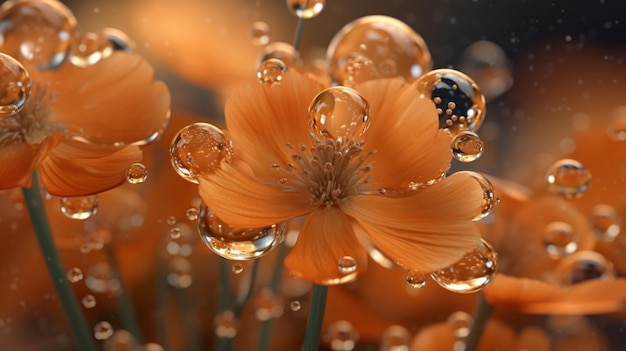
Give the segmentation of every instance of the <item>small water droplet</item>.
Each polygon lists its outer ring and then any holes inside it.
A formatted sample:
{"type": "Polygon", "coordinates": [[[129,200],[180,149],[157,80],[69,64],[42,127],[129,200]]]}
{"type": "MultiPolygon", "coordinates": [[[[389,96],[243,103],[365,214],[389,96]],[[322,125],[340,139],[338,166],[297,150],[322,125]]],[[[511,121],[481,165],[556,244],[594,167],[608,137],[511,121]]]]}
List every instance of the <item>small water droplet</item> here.
{"type": "Polygon", "coordinates": [[[237,334],[237,320],[233,312],[229,310],[221,312],[217,314],[214,320],[215,329],[215,333],[218,338],[226,338],[230,339],[234,338],[237,334]]]}
{"type": "Polygon", "coordinates": [[[469,335],[473,320],[472,316],[468,313],[463,311],[457,311],[449,315],[447,319],[447,323],[451,328],[454,332],[454,334],[457,338],[461,339],[465,338],[469,335]]]}
{"type": "Polygon", "coordinates": [[[411,338],[411,333],[404,327],[400,325],[393,325],[385,329],[381,337],[381,342],[380,347],[378,351],[409,351],[409,346],[411,338]]]}
{"type": "Polygon", "coordinates": [[[105,340],[112,336],[114,331],[113,327],[109,322],[105,321],[102,321],[97,323],[94,327],[94,337],[98,340],[105,340]]]}
{"type": "Polygon", "coordinates": [[[547,173],[546,178],[548,185],[548,189],[551,193],[561,195],[567,198],[576,198],[581,196],[588,189],[591,179],[591,173],[578,161],[571,159],[561,159],[550,166],[547,173]]]}
{"type": "Polygon", "coordinates": [[[166,223],[169,225],[173,225],[177,222],[175,217],[173,216],[168,216],[166,219],[166,223]]]}
{"type": "Polygon", "coordinates": [[[347,351],[354,350],[356,343],[359,339],[359,335],[351,323],[344,320],[340,320],[329,325],[325,333],[325,337],[331,350],[336,351],[347,351]]]}
{"type": "Polygon", "coordinates": [[[239,274],[243,272],[244,270],[244,268],[242,264],[240,263],[236,263],[232,265],[232,269],[231,269],[234,274],[239,274]]]}
{"type": "Polygon", "coordinates": [[[355,259],[349,256],[345,256],[340,259],[338,263],[338,267],[339,271],[343,274],[349,274],[355,272],[357,269],[357,263],[355,259]]]}
{"type": "Polygon", "coordinates": [[[543,234],[544,235],[543,240],[547,253],[554,259],[559,259],[574,252],[578,249],[578,238],[571,225],[565,222],[556,221],[549,224],[546,227],[543,234]]]}
{"type": "Polygon", "coordinates": [[[132,184],[139,184],[145,182],[148,176],[148,172],[146,168],[143,164],[139,163],[133,163],[128,169],[126,175],[127,181],[132,184]]]}
{"type": "Polygon", "coordinates": [[[462,52],[459,64],[458,69],[474,79],[474,80],[481,89],[488,101],[492,100],[503,94],[510,89],[513,84],[514,80],[506,54],[502,48],[491,41],[481,40],[470,45],[462,52]]]}
{"type": "Polygon", "coordinates": [[[271,58],[262,62],[259,67],[257,71],[257,77],[260,83],[270,86],[281,82],[284,76],[287,71],[287,66],[279,59],[275,58],[271,58]]]}
{"type": "Polygon", "coordinates": [[[114,51],[112,43],[106,35],[99,33],[88,32],[83,34],[78,38],[72,42],[69,59],[72,64],[79,67],[87,67],[96,63],[105,58],[110,56],[114,51]]]}
{"type": "Polygon", "coordinates": [[[178,288],[183,289],[187,288],[192,285],[193,279],[191,272],[192,266],[188,259],[181,257],[173,257],[168,264],[168,268],[167,281],[169,285],[178,288]]]}
{"type": "Polygon", "coordinates": [[[270,41],[270,34],[271,36],[270,26],[266,22],[258,21],[252,24],[249,33],[251,40],[254,45],[262,46],[267,45],[270,41]]]}
{"type": "Polygon", "coordinates": [[[343,142],[350,140],[358,142],[360,137],[366,132],[371,123],[370,117],[371,113],[369,104],[358,92],[350,88],[341,86],[337,86],[326,89],[321,92],[314,98],[309,107],[308,114],[309,127],[314,136],[323,140],[327,138],[343,142]]]}
{"type": "Polygon", "coordinates": [[[31,91],[32,82],[26,70],[21,63],[16,60],[12,57],[0,52],[0,118],[13,115],[22,109],[30,95],[31,91]]]}
{"type": "Polygon", "coordinates": [[[414,270],[412,270],[407,273],[406,280],[408,286],[412,288],[417,289],[424,287],[427,283],[427,280],[426,275],[421,272],[414,270]]]}
{"type": "Polygon", "coordinates": [[[93,295],[89,294],[87,295],[85,295],[81,300],[82,303],[84,307],[88,309],[92,308],[96,306],[96,299],[93,295]]]}
{"type": "Polygon", "coordinates": [[[96,195],[90,195],[92,196],[70,197],[63,197],[61,200],[61,210],[64,215],[69,218],[81,220],[84,220],[89,218],[97,212],[99,203],[99,197],[96,195]]]}
{"type": "Polygon", "coordinates": [[[453,138],[451,150],[453,155],[456,160],[463,162],[470,162],[474,161],[479,158],[483,152],[484,144],[478,135],[472,132],[468,131],[461,131],[453,138]]]}
{"type": "Polygon", "coordinates": [[[175,240],[181,237],[181,232],[180,228],[176,227],[170,229],[169,234],[171,238],[171,239],[175,240]]]}
{"type": "Polygon", "coordinates": [[[290,11],[299,18],[308,19],[315,17],[320,14],[324,7],[326,0],[287,0],[287,5],[290,11]]]}
{"type": "Polygon", "coordinates": [[[196,221],[198,218],[198,210],[195,208],[189,208],[186,212],[185,214],[187,219],[191,221],[196,221]]]}
{"type": "Polygon", "coordinates": [[[67,274],[67,278],[69,282],[74,283],[78,282],[83,279],[83,275],[82,271],[78,268],[75,267],[68,270],[67,274]]]}
{"type": "Polygon", "coordinates": [[[597,239],[608,241],[614,240],[621,232],[622,220],[615,208],[608,205],[600,204],[593,207],[591,211],[591,222],[594,233],[597,239]]]}
{"type": "Polygon", "coordinates": [[[295,300],[290,303],[290,309],[295,312],[299,311],[301,309],[302,305],[300,301],[295,300]]]}

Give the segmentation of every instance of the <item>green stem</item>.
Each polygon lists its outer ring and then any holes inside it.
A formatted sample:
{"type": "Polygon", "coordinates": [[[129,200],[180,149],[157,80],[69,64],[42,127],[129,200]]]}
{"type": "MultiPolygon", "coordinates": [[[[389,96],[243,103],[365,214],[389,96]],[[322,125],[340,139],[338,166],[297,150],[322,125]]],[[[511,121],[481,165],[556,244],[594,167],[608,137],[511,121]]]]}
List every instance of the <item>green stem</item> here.
{"type": "Polygon", "coordinates": [[[73,290],[68,281],[57,250],[54,243],[51,230],[49,226],[39,187],[39,179],[38,174],[34,171],[32,179],[32,184],[31,188],[23,188],[23,193],[26,204],[30,214],[34,230],[41,250],[61,304],[68,319],[78,347],[82,351],[96,351],[97,349],[73,290]]]}
{"type": "Polygon", "coordinates": [[[317,351],[319,347],[322,325],[323,322],[327,295],[327,286],[317,285],[313,285],[312,292],[310,309],[306,327],[306,331],[302,349],[302,351],[317,351]]]}
{"type": "Polygon", "coordinates": [[[305,19],[303,18],[298,18],[298,20],[296,26],[294,37],[292,47],[296,50],[298,50],[303,30],[305,19]]]}
{"type": "Polygon", "coordinates": [[[470,332],[465,341],[465,351],[474,351],[477,347],[483,332],[486,326],[486,324],[494,310],[494,307],[487,302],[482,292],[479,297],[474,310],[472,326],[471,327],[470,332]]]}
{"type": "MultiPolygon", "coordinates": [[[[276,296],[278,293],[282,276],[283,261],[286,253],[285,244],[278,246],[278,251],[276,259],[274,266],[270,288],[273,295],[276,296]]],[[[272,323],[272,319],[270,319],[262,322],[260,334],[259,338],[258,351],[269,351],[270,337],[272,323]]]]}

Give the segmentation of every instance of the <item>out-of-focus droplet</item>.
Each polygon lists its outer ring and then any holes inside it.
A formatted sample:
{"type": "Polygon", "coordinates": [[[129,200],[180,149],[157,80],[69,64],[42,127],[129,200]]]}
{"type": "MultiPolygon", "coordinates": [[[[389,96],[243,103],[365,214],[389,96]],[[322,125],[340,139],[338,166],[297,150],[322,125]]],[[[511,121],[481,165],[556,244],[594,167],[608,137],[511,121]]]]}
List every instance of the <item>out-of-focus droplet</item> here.
{"type": "Polygon", "coordinates": [[[96,306],[96,299],[93,295],[89,294],[87,295],[85,295],[81,300],[83,306],[88,309],[92,308],[96,306]]]}
{"type": "Polygon", "coordinates": [[[90,252],[92,248],[90,243],[85,243],[81,244],[79,249],[81,253],[86,254],[90,252]]]}
{"type": "Polygon", "coordinates": [[[326,0],[286,0],[287,6],[291,12],[299,18],[305,19],[309,19],[315,17],[320,14],[324,7],[326,0]]]}
{"type": "Polygon", "coordinates": [[[281,243],[284,238],[286,223],[281,223],[273,224],[264,228],[234,228],[222,221],[209,209],[204,205],[199,213],[198,224],[201,238],[210,249],[217,254],[227,259],[236,260],[247,260],[257,258],[265,254],[281,243]]]}
{"type": "Polygon", "coordinates": [[[121,287],[118,279],[114,279],[112,270],[110,266],[106,263],[100,262],[89,268],[86,273],[85,284],[90,290],[96,293],[100,293],[111,292],[117,293],[121,287]]]}
{"type": "Polygon", "coordinates": [[[196,221],[198,217],[198,210],[195,208],[189,208],[186,212],[185,214],[187,219],[191,221],[196,221]]]}
{"type": "Polygon", "coordinates": [[[69,218],[81,220],[84,220],[89,218],[97,212],[99,203],[99,197],[96,195],[90,195],[92,196],[70,197],[63,197],[61,200],[61,210],[64,215],[69,218]]]}
{"type": "Polygon", "coordinates": [[[107,321],[102,321],[97,323],[94,327],[94,337],[98,340],[105,340],[112,336],[114,331],[113,326],[107,321]]]}
{"type": "Polygon", "coordinates": [[[340,259],[338,263],[338,267],[339,271],[343,274],[349,274],[355,272],[357,269],[357,263],[355,259],[349,256],[345,256],[340,259]]]}
{"type": "Polygon", "coordinates": [[[555,269],[558,281],[563,284],[574,284],[595,279],[614,279],[616,274],[613,264],[605,259],[603,255],[593,251],[579,251],[564,258],[555,269]]]}
{"type": "Polygon", "coordinates": [[[576,198],[581,196],[588,188],[592,177],[590,172],[578,161],[571,159],[560,159],[549,167],[547,172],[546,179],[548,183],[548,189],[551,193],[563,196],[567,198],[576,198]]]}
{"type": "Polygon", "coordinates": [[[145,182],[148,176],[148,172],[146,168],[143,164],[139,163],[134,163],[128,168],[126,176],[128,182],[132,184],[139,184],[145,182]]]}
{"type": "Polygon", "coordinates": [[[301,309],[302,305],[300,301],[295,300],[290,303],[290,309],[295,312],[299,311],[301,309]]]}
{"type": "Polygon", "coordinates": [[[169,234],[171,239],[175,240],[181,237],[181,229],[177,227],[174,227],[170,229],[169,234]]]}
{"type": "Polygon", "coordinates": [[[236,263],[232,265],[231,271],[235,274],[239,274],[243,272],[244,270],[244,268],[242,264],[240,263],[236,263]]]}
{"type": "Polygon", "coordinates": [[[451,291],[459,293],[471,293],[480,290],[490,282],[496,273],[497,259],[497,255],[492,246],[482,238],[475,249],[468,253],[455,264],[431,273],[431,278],[444,288],[451,291]]]}
{"type": "Polygon", "coordinates": [[[463,162],[471,162],[477,159],[482,155],[484,146],[483,142],[477,134],[469,131],[460,131],[454,138],[452,142],[451,150],[453,155],[456,160],[463,162]]]}
{"type": "Polygon", "coordinates": [[[76,19],[70,10],[60,1],[50,0],[22,0],[18,1],[6,1],[0,8],[0,51],[11,56],[24,63],[36,65],[40,69],[51,69],[60,66],[65,59],[75,35],[76,19]]]}
{"type": "Polygon", "coordinates": [[[127,330],[120,329],[115,331],[112,336],[107,339],[104,343],[103,347],[103,351],[139,351],[137,341],[133,335],[127,330]]]}
{"type": "Polygon", "coordinates": [[[83,279],[83,275],[82,271],[78,268],[75,267],[68,270],[67,275],[68,282],[75,283],[83,279]]]}
{"type": "Polygon", "coordinates": [[[615,141],[626,141],[626,114],[622,114],[616,116],[611,119],[607,128],[607,134],[615,141]]]}
{"type": "Polygon", "coordinates": [[[270,59],[277,59],[281,61],[288,69],[297,68],[302,66],[302,61],[299,52],[290,44],[283,42],[271,42],[263,48],[263,50],[258,60],[259,65],[264,62],[270,59]]]}
{"type": "Polygon", "coordinates": [[[481,206],[480,213],[474,218],[474,222],[480,220],[488,216],[492,212],[499,200],[495,194],[495,191],[493,186],[489,180],[486,177],[479,173],[471,171],[460,171],[459,173],[463,173],[471,175],[479,184],[481,186],[483,193],[483,201],[481,206]]]}
{"type": "Polygon", "coordinates": [[[427,279],[425,274],[419,271],[414,270],[410,270],[407,274],[406,279],[407,285],[411,288],[418,289],[424,287],[427,283],[427,279]]]}
{"type": "Polygon", "coordinates": [[[177,222],[175,217],[173,216],[168,216],[166,219],[166,223],[169,225],[173,225],[177,222]]]}
{"type": "Polygon", "coordinates": [[[591,211],[591,215],[590,219],[594,233],[597,239],[608,241],[613,241],[621,232],[622,221],[620,216],[614,207],[604,204],[600,204],[593,207],[591,211]]]}
{"type": "MultiPolygon", "coordinates": [[[[332,39],[327,50],[327,59],[330,69],[331,79],[335,82],[341,84],[351,80],[359,83],[365,80],[354,81],[356,77],[349,78],[345,66],[356,57],[363,57],[371,61],[379,78],[396,77],[403,77],[410,82],[431,69],[432,65],[430,52],[422,37],[416,33],[407,25],[403,22],[394,18],[386,16],[367,16],[355,20],[343,27],[332,39]]],[[[368,81],[370,75],[364,75],[360,77],[368,81]]]]}
{"type": "Polygon", "coordinates": [[[497,44],[484,40],[480,40],[467,47],[462,53],[458,66],[458,70],[463,72],[474,80],[480,88],[488,102],[500,96],[509,90],[513,84],[513,77],[509,63],[505,53],[497,44]]]}
{"type": "Polygon", "coordinates": [[[439,127],[448,131],[454,136],[460,132],[465,130],[476,132],[483,122],[486,112],[486,104],[484,96],[474,81],[462,72],[450,69],[438,69],[429,72],[420,77],[415,83],[417,90],[426,97],[430,98],[434,102],[439,119],[439,127]]]}
{"type": "Polygon", "coordinates": [[[262,62],[257,71],[257,77],[260,83],[270,86],[281,82],[284,76],[287,71],[286,65],[279,59],[271,58],[262,62]]]}
{"type": "Polygon", "coordinates": [[[172,165],[175,171],[186,180],[198,184],[197,177],[202,174],[207,174],[213,172],[219,168],[223,162],[228,162],[232,159],[233,149],[232,143],[225,133],[220,129],[208,123],[198,122],[189,125],[180,130],[171,143],[169,152],[172,165]]]}
{"type": "Polygon", "coordinates": [[[31,93],[32,82],[26,70],[21,63],[12,57],[0,52],[0,118],[12,115],[20,111],[24,106],[31,93]]]}
{"type": "Polygon", "coordinates": [[[447,323],[451,328],[454,332],[455,337],[461,339],[466,337],[469,335],[473,320],[472,316],[468,313],[463,311],[456,311],[449,315],[447,319],[447,323]]]}
{"type": "Polygon", "coordinates": [[[192,225],[182,222],[175,225],[180,230],[178,239],[172,240],[164,240],[164,246],[161,252],[163,259],[168,260],[173,256],[188,257],[193,253],[193,249],[196,241],[198,239],[197,232],[192,225]]]}
{"type": "Polygon", "coordinates": [[[317,95],[310,104],[308,111],[309,128],[315,137],[323,139],[331,139],[343,142],[350,140],[359,142],[361,137],[367,130],[371,123],[371,113],[369,103],[357,92],[351,88],[340,86],[336,86],[324,90],[317,95]]]}
{"type": "Polygon", "coordinates": [[[233,312],[228,310],[218,313],[214,319],[215,333],[218,338],[226,338],[230,339],[234,338],[237,334],[237,320],[233,312]]]}
{"type": "Polygon", "coordinates": [[[358,53],[353,53],[344,57],[338,62],[340,75],[344,80],[339,84],[349,87],[353,87],[358,83],[364,82],[370,80],[379,78],[380,74],[373,61],[366,57],[358,53]]]}
{"type": "Polygon", "coordinates": [[[131,53],[135,51],[136,45],[134,41],[124,32],[118,29],[112,28],[103,28],[100,33],[109,40],[112,47],[114,51],[123,51],[131,53]]]}
{"type": "Polygon", "coordinates": [[[170,286],[177,288],[184,289],[189,287],[193,282],[193,278],[191,272],[192,269],[191,264],[188,259],[181,257],[173,257],[168,264],[168,268],[167,281],[170,286]]]}
{"type": "Polygon", "coordinates": [[[266,288],[261,290],[254,300],[253,303],[256,318],[261,321],[266,321],[274,318],[278,318],[283,315],[284,308],[282,300],[277,296],[269,289],[266,288]]]}
{"type": "Polygon", "coordinates": [[[267,45],[270,41],[271,37],[271,33],[270,26],[266,22],[258,21],[252,24],[249,33],[251,40],[254,45],[262,46],[267,45]]]}
{"type": "Polygon", "coordinates": [[[553,259],[559,259],[567,255],[574,253],[578,248],[578,237],[571,225],[565,222],[556,221],[548,224],[545,229],[543,235],[543,241],[547,252],[553,259]]]}
{"type": "Polygon", "coordinates": [[[165,349],[160,345],[156,343],[148,343],[144,345],[143,346],[139,351],[165,351],[165,349]]]}
{"type": "Polygon", "coordinates": [[[393,325],[385,329],[381,337],[381,341],[380,346],[378,351],[409,351],[409,346],[411,338],[411,333],[404,327],[400,325],[393,325]]]}
{"type": "Polygon", "coordinates": [[[87,67],[92,65],[109,56],[113,53],[113,46],[110,40],[103,34],[89,32],[83,34],[72,42],[69,58],[70,62],[76,66],[81,67],[87,67]]]}
{"type": "Polygon", "coordinates": [[[350,322],[343,320],[342,320],[331,323],[327,328],[324,339],[328,342],[330,349],[334,351],[350,351],[354,349],[359,338],[359,334],[350,322]]]}

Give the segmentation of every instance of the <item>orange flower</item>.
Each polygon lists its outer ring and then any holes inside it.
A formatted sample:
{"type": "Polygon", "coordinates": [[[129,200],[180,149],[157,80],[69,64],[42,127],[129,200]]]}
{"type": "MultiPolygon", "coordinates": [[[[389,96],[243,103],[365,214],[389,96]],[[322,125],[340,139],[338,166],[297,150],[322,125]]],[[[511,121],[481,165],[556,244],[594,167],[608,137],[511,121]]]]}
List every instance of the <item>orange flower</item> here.
{"type": "Polygon", "coordinates": [[[261,227],[307,214],[295,246],[286,259],[285,264],[292,275],[315,283],[334,284],[351,280],[367,266],[367,253],[360,240],[371,243],[404,268],[428,272],[450,265],[474,248],[480,238],[480,232],[472,220],[480,211],[483,200],[482,188],[469,174],[457,174],[423,189],[410,190],[409,183],[424,183],[437,178],[448,169],[451,157],[449,134],[438,129],[438,120],[434,105],[402,80],[380,80],[368,82],[356,87],[371,106],[371,126],[362,136],[362,142],[312,139],[307,117],[307,108],[322,86],[315,81],[296,72],[289,71],[278,85],[268,86],[256,83],[248,86],[230,99],[226,106],[226,123],[235,148],[233,161],[214,172],[200,178],[200,194],[209,207],[225,222],[238,227],[261,227]],[[355,259],[357,270],[349,274],[341,274],[337,263],[346,256],[355,259]]]}
{"type": "Polygon", "coordinates": [[[67,63],[55,70],[43,72],[30,72],[33,83],[33,91],[24,108],[15,115],[0,119],[0,163],[7,166],[0,168],[0,189],[30,186],[32,170],[39,169],[44,186],[50,194],[62,196],[76,196],[97,193],[114,187],[124,182],[127,167],[141,159],[141,149],[133,144],[143,144],[157,137],[168,121],[170,96],[167,87],[161,82],[153,80],[153,68],[139,56],[123,52],[116,52],[112,56],[86,68],[79,68],[67,63]]]}

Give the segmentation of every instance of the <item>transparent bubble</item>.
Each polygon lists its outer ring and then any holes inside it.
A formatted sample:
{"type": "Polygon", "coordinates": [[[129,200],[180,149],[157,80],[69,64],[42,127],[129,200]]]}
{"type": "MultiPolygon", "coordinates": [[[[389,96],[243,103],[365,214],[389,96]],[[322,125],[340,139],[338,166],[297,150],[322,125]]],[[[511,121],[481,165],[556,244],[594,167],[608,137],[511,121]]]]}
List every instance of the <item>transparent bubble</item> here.
{"type": "Polygon", "coordinates": [[[475,81],[485,96],[488,102],[500,96],[509,90],[513,84],[513,77],[507,57],[503,49],[491,41],[481,40],[471,44],[462,52],[460,61],[458,65],[458,70],[463,72],[475,81]]]}
{"type": "Polygon", "coordinates": [[[267,45],[270,41],[271,37],[271,33],[270,26],[266,22],[258,21],[252,24],[249,31],[249,35],[254,45],[262,46],[267,45]]]}
{"type": "Polygon", "coordinates": [[[102,321],[97,323],[94,327],[94,337],[98,340],[105,340],[112,336],[114,331],[113,327],[109,322],[105,321],[102,321]]]}
{"type": "Polygon", "coordinates": [[[244,268],[242,264],[240,263],[236,263],[232,265],[231,271],[235,274],[239,274],[243,272],[244,270],[244,268]]]}
{"type": "Polygon", "coordinates": [[[343,320],[342,320],[331,323],[327,328],[324,339],[328,342],[330,349],[334,351],[349,351],[354,349],[359,338],[359,334],[358,333],[350,322],[343,320]]]}
{"type": "Polygon", "coordinates": [[[591,211],[591,215],[590,219],[594,234],[599,240],[611,241],[615,239],[621,232],[622,221],[620,216],[614,207],[604,204],[600,204],[593,207],[591,211]]]}
{"type": "Polygon", "coordinates": [[[191,272],[191,264],[188,259],[181,257],[173,257],[168,263],[168,268],[167,281],[169,285],[178,288],[183,289],[187,288],[192,285],[193,279],[191,272]]]}
{"type": "Polygon", "coordinates": [[[145,182],[148,176],[148,172],[146,168],[143,164],[139,163],[133,163],[128,169],[126,174],[126,178],[129,183],[134,184],[139,184],[145,182]]]}
{"type": "Polygon", "coordinates": [[[83,34],[72,42],[69,58],[70,62],[76,66],[81,67],[88,67],[111,55],[114,50],[113,45],[106,35],[98,33],[89,32],[83,34]]]}
{"type": "Polygon", "coordinates": [[[570,224],[558,221],[547,224],[543,234],[543,241],[547,252],[552,258],[557,259],[561,258],[564,256],[574,253],[578,248],[578,236],[570,224]]]}
{"type": "Polygon", "coordinates": [[[63,197],[60,202],[61,206],[61,210],[64,215],[69,218],[81,220],[84,220],[89,218],[97,212],[99,204],[99,197],[96,195],[90,195],[92,196],[68,197],[63,197]]]}
{"type": "Polygon", "coordinates": [[[220,338],[226,338],[230,339],[234,338],[237,334],[237,320],[233,312],[228,310],[218,313],[214,319],[215,331],[216,336],[220,338]]]}
{"type": "Polygon", "coordinates": [[[453,155],[456,160],[463,162],[470,162],[474,161],[479,158],[483,152],[484,144],[478,135],[472,132],[468,131],[460,131],[454,138],[452,142],[451,150],[453,155]]]}
{"type": "Polygon", "coordinates": [[[548,189],[551,193],[563,196],[567,198],[576,198],[581,196],[588,189],[591,179],[591,173],[578,161],[571,159],[560,159],[549,167],[547,172],[546,179],[548,183],[548,189]]]}
{"type": "Polygon", "coordinates": [[[83,279],[83,275],[82,271],[78,268],[74,267],[74,268],[69,269],[66,275],[69,282],[74,283],[78,282],[83,279]]]}
{"type": "Polygon", "coordinates": [[[285,73],[287,72],[287,68],[285,64],[279,59],[274,58],[270,58],[262,62],[258,69],[257,73],[257,77],[260,83],[270,86],[281,82],[285,73]]]}
{"type": "Polygon", "coordinates": [[[275,318],[281,317],[284,311],[283,301],[279,297],[272,293],[271,289],[263,288],[259,293],[254,299],[253,304],[255,311],[255,316],[258,320],[262,321],[266,321],[275,318]]]}
{"type": "Polygon", "coordinates": [[[449,315],[446,321],[453,331],[455,336],[460,339],[467,337],[469,335],[473,320],[472,316],[468,313],[463,311],[457,311],[449,315]]]}
{"type": "Polygon", "coordinates": [[[26,70],[21,63],[16,60],[12,57],[0,52],[0,118],[12,115],[20,111],[24,106],[31,93],[32,82],[26,70]]]}
{"type": "Polygon", "coordinates": [[[407,285],[412,288],[416,289],[424,287],[427,283],[427,279],[425,274],[419,271],[414,270],[410,270],[407,274],[406,279],[407,285]]]}
{"type": "Polygon", "coordinates": [[[232,159],[233,149],[232,143],[225,133],[220,129],[208,123],[198,122],[189,125],[180,130],[171,143],[169,152],[172,165],[175,171],[186,180],[198,184],[197,177],[202,174],[207,174],[213,172],[219,168],[223,162],[228,162],[232,159]]]}
{"type": "Polygon", "coordinates": [[[329,138],[342,142],[350,140],[359,142],[359,140],[369,127],[371,123],[371,113],[369,103],[356,91],[348,87],[336,86],[324,90],[315,97],[309,106],[308,113],[309,128],[315,137],[323,139],[329,138]]]}
{"type": "Polygon", "coordinates": [[[563,284],[574,284],[595,279],[602,279],[606,280],[615,278],[616,274],[613,264],[605,259],[601,254],[593,251],[579,251],[564,258],[559,264],[555,270],[558,280],[563,284]]]}
{"type": "Polygon", "coordinates": [[[198,223],[201,238],[210,249],[217,254],[225,258],[233,260],[247,260],[257,258],[265,254],[281,243],[284,238],[286,223],[279,223],[268,226],[264,228],[233,228],[219,219],[211,210],[203,206],[199,214],[198,223]]]}
{"type": "Polygon", "coordinates": [[[497,255],[492,246],[482,238],[475,249],[467,254],[457,262],[450,266],[431,273],[431,278],[444,288],[451,291],[459,293],[471,293],[480,290],[490,282],[496,273],[497,255]]]}
{"type": "Polygon", "coordinates": [[[393,325],[385,329],[381,337],[381,341],[380,346],[378,351],[409,351],[409,346],[411,338],[411,333],[404,327],[400,325],[393,325]]]}
{"type": "Polygon", "coordinates": [[[83,306],[88,309],[92,308],[96,306],[96,299],[93,295],[89,294],[87,295],[85,295],[81,300],[83,306]]]}
{"type": "Polygon", "coordinates": [[[324,7],[326,0],[286,0],[287,6],[291,12],[299,18],[308,19],[315,17],[320,14],[324,7]]]}
{"type": "Polygon", "coordinates": [[[288,69],[297,68],[302,66],[302,61],[299,52],[290,44],[282,42],[272,42],[264,47],[260,56],[258,60],[259,66],[264,62],[270,59],[277,59],[281,61],[288,69]]]}
{"type": "Polygon", "coordinates": [[[481,207],[481,212],[473,219],[476,221],[480,220],[486,217],[492,212],[499,200],[496,196],[494,188],[490,181],[486,177],[481,174],[475,172],[469,171],[460,171],[459,173],[463,173],[471,175],[480,185],[483,191],[483,201],[481,207]]]}
{"type": "Polygon", "coordinates": [[[366,57],[358,53],[352,53],[347,55],[338,62],[339,66],[340,75],[344,80],[340,84],[351,88],[358,83],[380,78],[380,74],[373,61],[366,57]]]}
{"type": "Polygon", "coordinates": [[[349,256],[345,256],[340,259],[338,263],[338,267],[339,271],[343,274],[349,274],[355,272],[357,269],[357,263],[355,259],[349,256]]]}
{"type": "Polygon", "coordinates": [[[103,28],[100,33],[108,39],[114,51],[123,51],[131,53],[135,51],[136,45],[134,41],[124,32],[118,29],[112,28],[103,28]]]}
{"type": "MultiPolygon", "coordinates": [[[[327,61],[329,65],[332,80],[340,84],[346,81],[354,81],[356,77],[349,78],[345,66],[356,57],[361,56],[371,61],[379,78],[396,77],[403,77],[408,81],[413,81],[423,73],[430,70],[432,66],[430,53],[426,44],[420,35],[416,33],[406,24],[394,18],[386,16],[367,16],[355,20],[343,27],[332,39],[327,50],[327,61]],[[394,64],[391,70],[390,63],[394,64]]],[[[369,75],[365,74],[361,78],[368,80],[369,75]]],[[[359,79],[356,83],[364,81],[359,79]]]]}
{"type": "Polygon", "coordinates": [[[449,131],[453,137],[460,132],[466,130],[476,132],[483,122],[486,112],[486,103],[483,95],[474,81],[462,72],[450,69],[438,69],[429,72],[420,77],[415,83],[418,92],[433,100],[439,116],[439,127],[449,131]]]}
{"type": "Polygon", "coordinates": [[[51,0],[21,0],[19,1],[6,1],[0,8],[0,51],[11,56],[24,63],[36,65],[40,69],[48,69],[55,68],[61,65],[65,59],[75,35],[76,19],[70,10],[59,1],[51,0]]]}
{"type": "Polygon", "coordinates": [[[177,227],[175,227],[170,229],[169,234],[171,238],[171,239],[175,240],[181,237],[181,229],[177,227]]]}
{"type": "Polygon", "coordinates": [[[299,311],[301,309],[302,305],[300,301],[295,300],[290,303],[290,309],[295,312],[299,311]]]}
{"type": "Polygon", "coordinates": [[[185,215],[188,220],[192,221],[196,221],[198,217],[198,210],[195,208],[190,208],[186,211],[185,215]]]}

